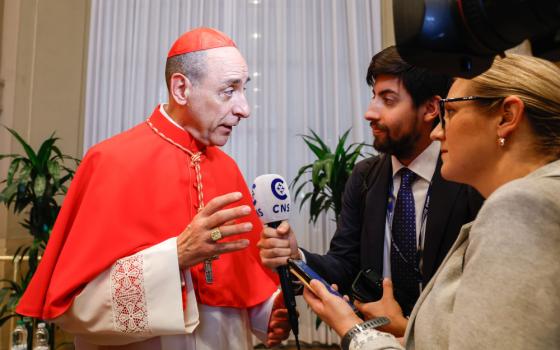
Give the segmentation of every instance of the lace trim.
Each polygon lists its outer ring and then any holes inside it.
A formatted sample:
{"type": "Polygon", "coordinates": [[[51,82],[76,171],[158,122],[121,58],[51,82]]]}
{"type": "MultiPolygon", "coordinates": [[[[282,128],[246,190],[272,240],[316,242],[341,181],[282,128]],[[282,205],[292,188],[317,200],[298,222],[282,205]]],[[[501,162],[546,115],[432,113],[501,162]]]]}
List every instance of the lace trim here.
{"type": "Polygon", "coordinates": [[[135,255],[118,260],[112,268],[110,276],[111,284],[112,306],[114,326],[117,330],[123,333],[149,333],[147,305],[144,287],[143,264],[143,255],[135,255]]]}

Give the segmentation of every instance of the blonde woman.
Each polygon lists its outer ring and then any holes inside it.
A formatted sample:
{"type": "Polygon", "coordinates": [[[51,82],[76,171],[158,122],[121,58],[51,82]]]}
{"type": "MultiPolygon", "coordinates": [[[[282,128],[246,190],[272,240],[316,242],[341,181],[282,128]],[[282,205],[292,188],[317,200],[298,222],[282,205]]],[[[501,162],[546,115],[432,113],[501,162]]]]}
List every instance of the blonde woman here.
{"type": "MultiPolygon", "coordinates": [[[[456,79],[451,88],[448,97],[440,102],[440,124],[432,133],[432,138],[441,141],[443,178],[472,185],[487,199],[474,222],[465,225],[441,267],[422,293],[408,321],[390,307],[392,297],[389,282],[384,281],[385,293],[382,301],[389,306],[387,315],[394,324],[407,324],[404,344],[407,349],[560,349],[560,211],[560,68],[544,60],[527,56],[511,55],[505,58],[497,58],[490,70],[471,80],[456,79]]],[[[315,281],[312,285],[317,295],[305,290],[304,297],[311,307],[343,337],[343,344],[351,349],[381,349],[400,348],[399,343],[388,334],[356,325],[362,322],[340,299],[330,295],[323,286],[315,281]]],[[[369,304],[358,306],[365,315],[372,316],[369,304]]]]}

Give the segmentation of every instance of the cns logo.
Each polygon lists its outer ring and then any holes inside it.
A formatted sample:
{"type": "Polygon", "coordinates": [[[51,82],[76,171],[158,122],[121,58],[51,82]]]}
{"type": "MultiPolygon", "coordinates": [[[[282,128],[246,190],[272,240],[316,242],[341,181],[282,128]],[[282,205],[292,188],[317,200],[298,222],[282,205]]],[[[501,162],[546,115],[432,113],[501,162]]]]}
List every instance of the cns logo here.
{"type": "Polygon", "coordinates": [[[271,188],[273,195],[277,198],[281,200],[286,200],[288,196],[286,192],[285,184],[283,180],[279,178],[275,178],[271,183],[271,188]]]}
{"type": "MultiPolygon", "coordinates": [[[[282,201],[286,200],[288,197],[286,186],[285,182],[279,178],[275,178],[271,183],[271,189],[274,196],[278,199],[282,201]]],[[[274,213],[278,214],[279,213],[290,213],[290,203],[282,203],[280,204],[275,204],[272,209],[274,213]]]]}

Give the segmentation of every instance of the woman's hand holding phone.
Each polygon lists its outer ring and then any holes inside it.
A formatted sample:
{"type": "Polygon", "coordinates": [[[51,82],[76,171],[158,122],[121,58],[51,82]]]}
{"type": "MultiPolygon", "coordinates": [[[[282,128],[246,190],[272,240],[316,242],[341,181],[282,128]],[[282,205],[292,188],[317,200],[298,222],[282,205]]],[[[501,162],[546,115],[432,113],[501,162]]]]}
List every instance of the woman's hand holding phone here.
{"type": "Polygon", "coordinates": [[[327,324],[332,328],[342,337],[356,324],[363,322],[355,313],[345,299],[331,293],[327,289],[320,281],[313,279],[309,283],[304,290],[303,296],[307,303],[318,316],[327,324]]]}

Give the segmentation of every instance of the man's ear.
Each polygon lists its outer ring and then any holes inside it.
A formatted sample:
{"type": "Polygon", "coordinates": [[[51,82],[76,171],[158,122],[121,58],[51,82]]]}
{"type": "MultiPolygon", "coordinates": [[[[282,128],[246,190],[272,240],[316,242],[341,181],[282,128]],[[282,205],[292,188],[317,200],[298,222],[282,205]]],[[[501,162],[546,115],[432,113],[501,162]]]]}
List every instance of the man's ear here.
{"type": "Polygon", "coordinates": [[[184,75],[180,73],[175,73],[170,77],[169,90],[170,96],[178,105],[185,106],[188,104],[188,100],[190,93],[192,89],[192,85],[189,79],[184,75]]]}
{"type": "Polygon", "coordinates": [[[442,99],[438,96],[432,96],[431,98],[427,100],[424,104],[424,111],[423,118],[424,122],[427,122],[432,123],[438,118],[439,112],[439,100],[442,99]]]}
{"type": "Polygon", "coordinates": [[[516,95],[506,97],[503,101],[499,112],[499,116],[497,130],[497,136],[501,138],[507,138],[517,129],[518,129],[524,117],[525,110],[525,106],[523,101],[516,95]]]}

